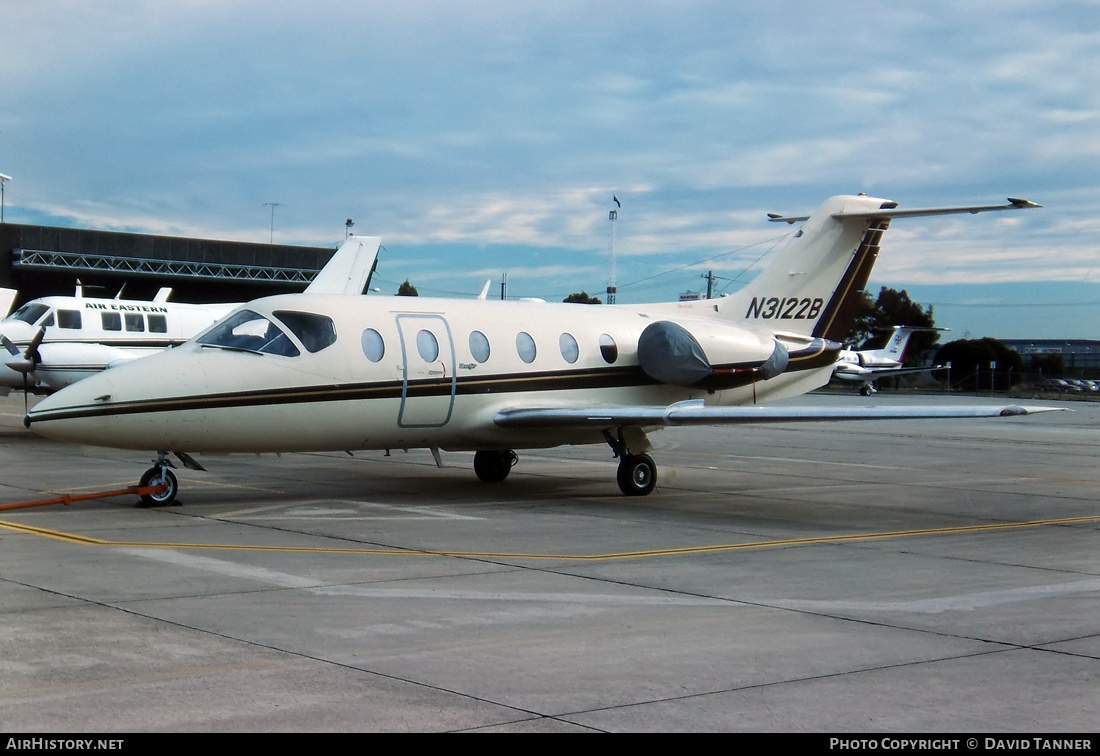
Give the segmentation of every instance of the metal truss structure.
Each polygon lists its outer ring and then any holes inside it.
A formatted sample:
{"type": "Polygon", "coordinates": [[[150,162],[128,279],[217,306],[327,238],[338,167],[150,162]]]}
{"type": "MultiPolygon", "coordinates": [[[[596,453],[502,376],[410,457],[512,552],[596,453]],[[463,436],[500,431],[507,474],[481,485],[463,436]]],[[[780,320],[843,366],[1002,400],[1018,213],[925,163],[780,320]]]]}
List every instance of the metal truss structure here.
{"type": "Polygon", "coordinates": [[[14,249],[12,266],[35,269],[90,271],[117,273],[229,280],[300,283],[309,283],[317,273],[317,269],[158,259],[127,256],[23,249],[14,249]]]}

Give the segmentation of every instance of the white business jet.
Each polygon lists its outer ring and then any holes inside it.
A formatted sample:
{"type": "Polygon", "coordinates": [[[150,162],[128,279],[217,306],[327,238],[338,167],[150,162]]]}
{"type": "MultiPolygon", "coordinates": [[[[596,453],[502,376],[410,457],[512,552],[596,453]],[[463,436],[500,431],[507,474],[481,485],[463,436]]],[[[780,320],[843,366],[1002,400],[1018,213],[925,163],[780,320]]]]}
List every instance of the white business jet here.
{"type": "MultiPolygon", "coordinates": [[[[48,394],[112,367],[180,345],[241,305],[237,303],[219,304],[192,304],[169,302],[170,288],[161,288],[152,301],[144,301],[87,297],[78,283],[74,296],[49,296],[27,302],[0,322],[0,343],[9,354],[0,365],[0,393],[7,394],[12,388],[48,394]]],[[[311,282],[306,292],[337,294],[359,294],[365,288],[377,259],[378,238],[350,236],[311,282]]]]}
{"type": "Polygon", "coordinates": [[[913,326],[894,326],[892,334],[886,345],[882,349],[859,350],[842,350],[834,369],[834,376],[841,381],[860,383],[860,395],[868,396],[876,392],[874,381],[884,377],[927,372],[946,369],[946,366],[904,367],[903,362],[906,348],[911,335],[916,332],[948,330],[936,328],[913,326]]]}
{"type": "Polygon", "coordinates": [[[668,425],[747,423],[837,419],[984,416],[1029,413],[1030,408],[769,408],[760,403],[801,394],[827,384],[842,345],[837,342],[870,274],[884,230],[894,218],[1032,208],[1039,205],[1015,198],[1005,205],[899,211],[895,202],[860,195],[831,197],[810,217],[771,216],[776,221],[803,224],[771,263],[741,291],[721,300],[593,307],[551,302],[342,296],[306,294],[267,297],[250,302],[181,347],[104,372],[50,396],[29,411],[24,423],[41,435],[86,444],[159,451],[140,484],[163,488],[145,497],[150,504],[170,503],[178,489],[168,452],[195,468],[190,452],[286,452],[429,447],[440,465],[439,450],[473,450],[475,474],[485,482],[503,482],[516,460],[515,449],[606,442],[619,460],[617,482],[624,495],[649,495],[658,479],[647,434],[668,425]]]}

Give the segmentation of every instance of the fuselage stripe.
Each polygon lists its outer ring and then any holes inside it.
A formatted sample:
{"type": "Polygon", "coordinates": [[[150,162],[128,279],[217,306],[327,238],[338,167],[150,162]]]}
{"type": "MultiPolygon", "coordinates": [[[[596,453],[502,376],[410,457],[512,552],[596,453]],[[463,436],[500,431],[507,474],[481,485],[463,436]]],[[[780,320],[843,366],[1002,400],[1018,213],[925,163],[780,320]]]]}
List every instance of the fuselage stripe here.
{"type": "MultiPolygon", "coordinates": [[[[378,382],[285,387],[260,391],[247,391],[174,398],[161,398],[137,401],[63,407],[41,414],[29,413],[27,424],[54,420],[224,408],[364,400],[436,397],[459,396],[557,391],[568,391],[661,385],[647,375],[637,365],[570,371],[502,374],[486,377],[433,378],[404,381],[399,379],[378,382]]],[[[814,369],[830,363],[836,358],[829,350],[820,348],[810,352],[792,354],[790,372],[814,369]]],[[[752,382],[751,376],[746,371],[746,383],[752,382]]],[[[740,366],[730,365],[722,369],[736,369],[740,366]]]]}

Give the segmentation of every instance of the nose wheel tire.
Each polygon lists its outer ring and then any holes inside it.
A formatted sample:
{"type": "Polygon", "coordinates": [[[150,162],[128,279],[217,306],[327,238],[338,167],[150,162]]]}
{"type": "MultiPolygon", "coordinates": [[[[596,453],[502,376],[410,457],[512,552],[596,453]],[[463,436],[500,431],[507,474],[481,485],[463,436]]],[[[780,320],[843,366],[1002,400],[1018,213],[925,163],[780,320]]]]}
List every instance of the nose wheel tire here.
{"type": "Polygon", "coordinates": [[[650,494],[655,488],[657,475],[656,466],[651,457],[644,455],[626,455],[621,458],[617,473],[617,481],[622,493],[628,496],[644,496],[650,494]]]}
{"type": "Polygon", "coordinates": [[[170,504],[176,497],[178,490],[178,483],[174,474],[165,467],[152,467],[141,476],[139,483],[140,488],[163,485],[167,486],[162,492],[141,494],[142,504],[138,506],[164,506],[170,504]]]}

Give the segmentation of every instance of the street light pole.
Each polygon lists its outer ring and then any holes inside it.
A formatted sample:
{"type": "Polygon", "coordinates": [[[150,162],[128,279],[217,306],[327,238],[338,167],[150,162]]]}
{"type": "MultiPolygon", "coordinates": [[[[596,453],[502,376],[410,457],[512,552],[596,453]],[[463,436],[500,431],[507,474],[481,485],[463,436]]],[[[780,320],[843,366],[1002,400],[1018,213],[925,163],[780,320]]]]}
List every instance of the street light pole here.
{"type": "Polygon", "coordinates": [[[269,202],[264,204],[264,206],[271,206],[271,221],[270,230],[269,243],[273,243],[273,234],[274,218],[275,208],[282,205],[282,203],[269,202]]]}

